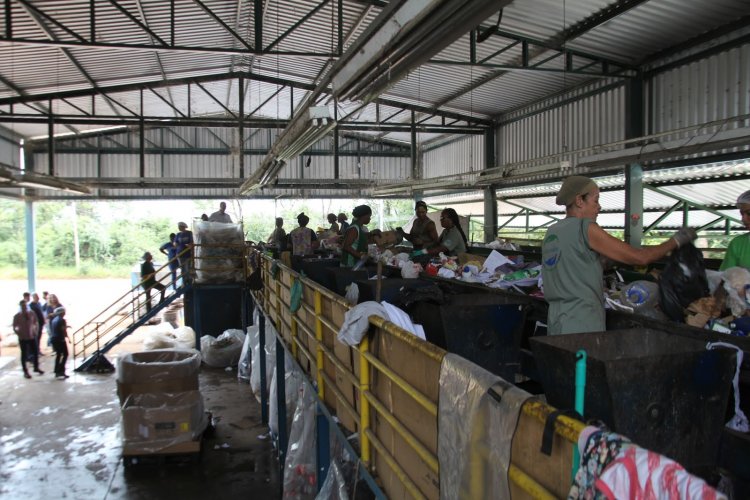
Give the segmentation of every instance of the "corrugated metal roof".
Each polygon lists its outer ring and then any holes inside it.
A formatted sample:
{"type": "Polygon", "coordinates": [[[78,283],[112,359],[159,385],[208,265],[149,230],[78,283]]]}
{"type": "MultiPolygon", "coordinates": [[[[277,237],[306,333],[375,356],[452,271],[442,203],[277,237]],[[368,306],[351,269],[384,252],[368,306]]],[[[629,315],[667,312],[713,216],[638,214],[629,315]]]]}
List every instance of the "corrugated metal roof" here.
{"type": "MultiPolygon", "coordinates": [[[[313,85],[330,69],[338,42],[338,2],[328,2],[292,31],[295,24],[323,3],[313,0],[267,0],[263,2],[263,43],[282,54],[231,53],[255,44],[255,3],[245,0],[202,0],[212,13],[237,32],[238,40],[196,2],[175,2],[174,39],[169,1],[118,0],[119,5],[148,27],[150,34],[110,2],[95,2],[96,42],[123,44],[116,48],[94,47],[83,43],[90,39],[90,0],[27,0],[28,5],[15,1],[0,4],[0,18],[4,18],[6,5],[11,5],[13,37],[36,40],[40,45],[0,42],[0,98],[71,91],[88,91],[94,86],[105,87],[192,77],[211,77],[214,81],[201,83],[208,93],[183,83],[142,93],[132,90],[108,94],[122,107],[101,96],[69,97],[66,102],[52,99],[52,111],[77,116],[143,113],[150,117],[195,116],[230,116],[224,106],[235,112],[239,108],[238,79],[226,75],[232,71],[249,71],[270,78],[313,85]],[[80,37],[47,20],[37,21],[29,14],[28,4],[44,11],[80,37]],[[40,44],[51,39],[74,43],[64,49],[40,44]],[[145,46],[164,42],[161,49],[145,46]]],[[[558,107],[561,102],[623,81],[615,77],[595,79],[575,73],[468,65],[472,46],[468,32],[386,91],[382,97],[399,103],[481,118],[503,117],[498,152],[502,162],[522,161],[620,139],[624,134],[622,88],[610,89],[605,95],[558,107]]],[[[602,23],[596,19],[602,11],[621,7],[615,0],[518,0],[504,7],[498,30],[548,45],[578,50],[573,69],[586,65],[587,56],[638,64],[662,50],[675,47],[701,34],[750,15],[750,3],[743,0],[646,0],[602,23]]],[[[726,119],[748,111],[748,43],[651,79],[650,124],[658,132],[711,119],[726,119]]],[[[307,93],[252,79],[247,81],[245,109],[261,117],[288,119],[307,93]]],[[[342,25],[345,47],[353,44],[382,10],[364,1],[343,0],[342,25]]],[[[494,35],[475,45],[477,60],[496,65],[521,65],[521,43],[509,48],[513,37],[494,35]]],[[[393,106],[370,105],[351,117],[350,121],[408,123],[411,114],[393,106]]],[[[0,105],[0,125],[4,115],[22,113],[45,117],[47,102],[30,105],[0,105]]],[[[29,138],[47,135],[46,122],[3,125],[29,138]]],[[[410,143],[409,132],[367,131],[359,132],[376,140],[410,143]]],[[[555,53],[532,42],[529,49],[531,67],[555,53]]],[[[61,134],[103,128],[96,124],[54,125],[54,132],[61,134]]],[[[279,131],[249,137],[248,143],[266,148],[279,131]]],[[[232,136],[218,131],[200,138],[209,147],[232,136]]],[[[564,57],[555,57],[541,64],[545,70],[563,70],[564,57]]],[[[418,133],[419,143],[447,138],[445,133],[418,133]]],[[[750,29],[741,27],[716,39],[718,44],[750,29]]],[[[497,14],[482,22],[482,32],[496,23],[497,14]]],[[[424,124],[444,124],[444,117],[428,117],[424,124]]],[[[357,103],[338,103],[345,116],[357,103]]],[[[590,65],[592,72],[602,68],[598,63],[590,65]]],[[[183,131],[175,130],[175,142],[183,131]]],[[[455,163],[468,164],[464,157],[455,163]]]]}

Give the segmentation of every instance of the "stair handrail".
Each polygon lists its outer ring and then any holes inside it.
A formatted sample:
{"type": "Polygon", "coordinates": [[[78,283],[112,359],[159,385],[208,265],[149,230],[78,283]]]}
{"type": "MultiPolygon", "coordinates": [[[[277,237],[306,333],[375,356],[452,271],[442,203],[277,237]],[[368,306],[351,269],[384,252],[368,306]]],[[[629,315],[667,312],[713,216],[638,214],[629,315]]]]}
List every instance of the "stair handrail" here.
{"type": "MultiPolygon", "coordinates": [[[[138,289],[143,287],[145,280],[141,280],[137,285],[133,287],[96,315],[72,334],[73,343],[73,358],[77,356],[76,348],[80,343],[85,356],[86,348],[92,344],[85,344],[85,342],[92,332],[98,332],[98,328],[88,332],[85,331],[89,325],[99,323],[100,325],[108,322],[115,316],[119,314],[122,309],[131,305],[139,298],[141,294],[145,294],[145,288],[140,292],[136,293],[138,289]],[[130,295],[132,297],[134,293],[136,295],[122,307],[118,309],[105,318],[100,318],[104,315],[117,304],[119,304],[130,295]],[[75,340],[78,335],[80,340],[75,340]]],[[[179,262],[179,258],[192,249],[192,247],[188,247],[166,263],[158,268],[154,274],[156,276],[173,262],[179,262]]],[[[112,327],[108,327],[103,333],[99,332],[96,336],[98,339],[110,332],[112,328],[119,325],[124,319],[115,323],[112,327]]],[[[171,279],[171,270],[167,270],[170,272],[156,280],[161,283],[162,280],[167,277],[171,279]]],[[[131,312],[127,317],[132,317],[134,312],[131,312]]]]}

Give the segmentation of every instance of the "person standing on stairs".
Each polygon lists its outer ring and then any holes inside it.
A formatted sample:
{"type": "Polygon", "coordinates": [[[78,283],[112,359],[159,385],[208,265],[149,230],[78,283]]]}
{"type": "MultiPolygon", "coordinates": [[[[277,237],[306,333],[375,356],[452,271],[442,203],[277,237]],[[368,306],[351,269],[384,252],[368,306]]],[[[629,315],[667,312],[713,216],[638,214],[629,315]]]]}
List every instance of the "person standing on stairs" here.
{"type": "Polygon", "coordinates": [[[19,302],[19,312],[14,315],[13,322],[13,330],[17,334],[21,351],[21,366],[25,378],[30,379],[31,377],[26,367],[27,357],[30,356],[34,371],[41,376],[44,372],[39,369],[37,352],[35,347],[38,324],[35,313],[28,309],[25,299],[19,302]]]}
{"type": "Polygon", "coordinates": [[[159,249],[161,253],[167,256],[172,280],[172,285],[173,289],[176,289],[177,283],[177,270],[179,267],[178,259],[175,259],[177,253],[174,242],[176,235],[175,233],[170,233],[168,242],[164,243],[159,249]]]}
{"type": "Polygon", "coordinates": [[[151,289],[154,288],[160,292],[160,303],[164,301],[166,287],[161,283],[156,280],[156,272],[152,260],[152,256],[149,252],[145,252],[142,258],[144,261],[141,265],[141,284],[145,291],[146,299],[146,313],[150,312],[151,308],[151,289]]]}
{"type": "Polygon", "coordinates": [[[188,230],[188,225],[184,222],[178,222],[178,232],[175,237],[174,244],[179,261],[182,275],[182,283],[184,284],[190,281],[190,274],[192,259],[192,247],[194,246],[193,233],[188,230]]]}

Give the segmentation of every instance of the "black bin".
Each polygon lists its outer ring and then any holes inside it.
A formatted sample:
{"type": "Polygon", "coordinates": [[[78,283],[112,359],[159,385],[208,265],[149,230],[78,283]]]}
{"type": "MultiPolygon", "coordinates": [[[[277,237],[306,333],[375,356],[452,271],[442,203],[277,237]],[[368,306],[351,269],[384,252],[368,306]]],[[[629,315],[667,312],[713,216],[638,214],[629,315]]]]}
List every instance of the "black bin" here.
{"type": "Polygon", "coordinates": [[[413,321],[423,325],[427,340],[450,352],[461,356],[513,383],[520,364],[520,346],[525,315],[525,308],[520,304],[510,302],[506,297],[489,294],[462,294],[451,296],[448,303],[441,305],[425,302],[415,304],[411,309],[413,321]]]}
{"type": "MultiPolygon", "coordinates": [[[[434,286],[434,282],[420,279],[388,278],[381,279],[381,291],[380,300],[393,303],[403,287],[410,287],[417,288],[434,286]]],[[[376,297],[377,279],[368,279],[366,280],[358,280],[357,283],[359,291],[359,297],[358,302],[361,303],[367,301],[375,301],[376,297]]]]}
{"type": "Polygon", "coordinates": [[[359,280],[369,278],[368,270],[362,269],[355,271],[351,268],[329,267],[326,272],[329,274],[332,286],[331,290],[342,296],[344,296],[346,292],[346,287],[353,282],[359,280]]]}
{"type": "Polygon", "coordinates": [[[302,272],[310,279],[330,290],[334,290],[334,282],[328,270],[331,268],[338,268],[340,264],[339,258],[303,258],[300,263],[300,271],[302,272]]]}
{"type": "Polygon", "coordinates": [[[670,457],[689,468],[711,467],[716,464],[729,392],[735,368],[735,351],[723,349],[706,351],[704,341],[674,335],[658,330],[644,328],[593,333],[573,334],[531,338],[531,345],[548,402],[555,407],[566,409],[574,406],[575,357],[578,350],[585,349],[588,357],[584,410],[584,418],[601,420],[614,430],[642,446],[670,457]]]}

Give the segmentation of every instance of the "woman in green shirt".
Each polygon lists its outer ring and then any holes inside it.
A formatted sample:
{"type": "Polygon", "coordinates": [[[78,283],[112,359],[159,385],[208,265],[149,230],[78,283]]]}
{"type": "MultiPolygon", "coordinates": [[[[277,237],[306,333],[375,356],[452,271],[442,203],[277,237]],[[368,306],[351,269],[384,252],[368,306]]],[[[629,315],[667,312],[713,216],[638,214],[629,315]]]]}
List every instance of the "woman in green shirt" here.
{"type": "MultiPolygon", "coordinates": [[[[728,247],[723,261],[720,267],[722,271],[732,267],[743,267],[750,270],[750,234],[742,234],[732,239],[728,247]]],[[[750,191],[746,191],[739,196],[737,200],[737,206],[745,229],[750,229],[750,191]]]]}
{"type": "Polygon", "coordinates": [[[444,228],[437,243],[430,248],[426,248],[412,252],[411,257],[428,254],[431,255],[436,255],[442,252],[446,255],[453,256],[466,252],[468,244],[466,236],[461,227],[457,212],[451,208],[446,208],[441,213],[440,219],[441,225],[444,228]]]}
{"type": "Polygon", "coordinates": [[[610,235],[595,222],[601,209],[599,202],[599,188],[592,179],[581,176],[571,176],[566,178],[556,198],[556,204],[566,206],[566,218],[554,224],[548,229],[542,245],[542,272],[545,298],[549,304],[548,317],[548,335],[606,331],[603,292],[603,271],[598,257],[603,256],[617,262],[635,265],[645,265],[658,259],[682,245],[693,241],[697,236],[692,228],[682,228],[669,239],[659,245],[636,248],[610,235]]]}
{"type": "Polygon", "coordinates": [[[354,266],[358,261],[368,255],[368,245],[376,234],[380,234],[379,230],[368,232],[365,226],[370,223],[372,212],[371,208],[366,205],[361,205],[356,207],[352,212],[353,219],[352,223],[346,230],[343,237],[341,261],[339,266],[350,268],[354,266]]]}

